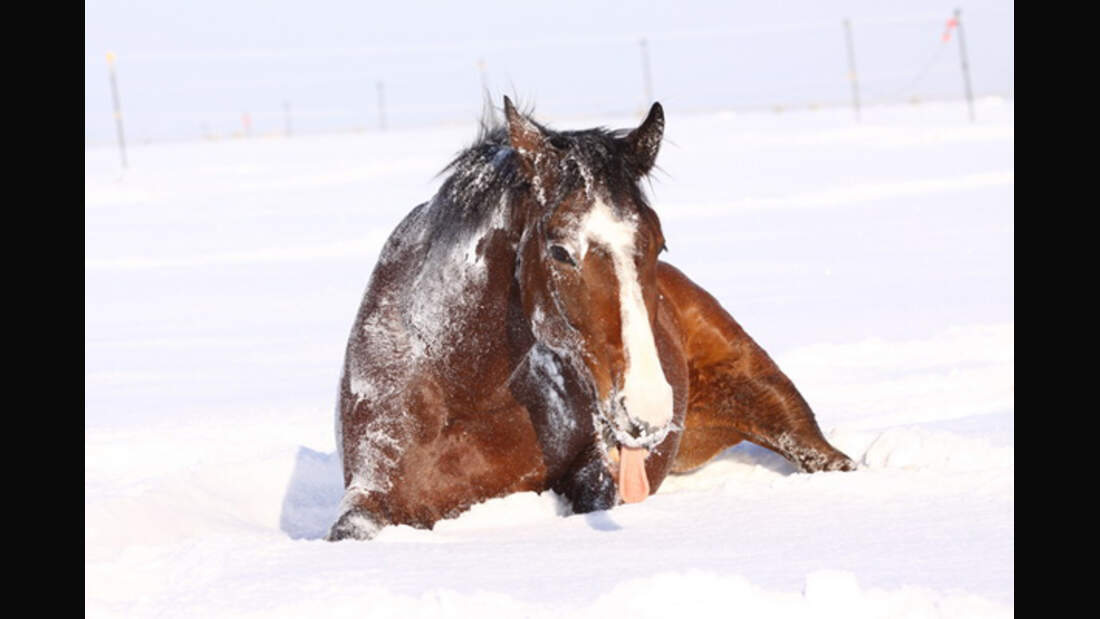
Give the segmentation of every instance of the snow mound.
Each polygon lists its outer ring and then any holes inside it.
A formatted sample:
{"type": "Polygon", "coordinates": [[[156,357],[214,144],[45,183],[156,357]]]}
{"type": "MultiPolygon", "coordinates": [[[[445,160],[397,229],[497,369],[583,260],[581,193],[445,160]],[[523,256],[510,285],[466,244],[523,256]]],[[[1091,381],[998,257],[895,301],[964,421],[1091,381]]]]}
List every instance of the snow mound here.
{"type": "Polygon", "coordinates": [[[690,570],[683,572],[668,572],[623,583],[578,614],[587,617],[622,615],[634,617],[662,617],[692,615],[696,613],[725,613],[733,606],[741,616],[840,618],[902,617],[927,618],[954,616],[983,617],[1007,617],[1012,615],[1012,610],[976,596],[942,594],[915,587],[905,587],[895,590],[863,589],[852,572],[824,570],[808,574],[801,594],[761,588],[740,575],[722,575],[706,571],[690,570]]]}
{"type": "MultiPolygon", "coordinates": [[[[734,608],[739,616],[764,616],[774,619],[813,617],[817,619],[869,619],[876,618],[935,619],[943,617],[967,617],[971,619],[1013,617],[1013,609],[974,595],[959,593],[944,594],[918,587],[905,587],[889,590],[862,587],[852,572],[822,570],[808,574],[801,593],[762,588],[740,575],[723,575],[701,569],[664,572],[622,582],[589,604],[582,605],[527,602],[505,594],[483,591],[464,593],[449,589],[437,589],[417,596],[396,594],[383,588],[372,587],[354,596],[339,594],[326,602],[325,615],[330,617],[435,618],[482,616],[501,617],[557,618],[563,615],[583,619],[601,619],[613,616],[626,616],[638,619],[722,615],[734,608]]],[[[314,602],[298,602],[246,616],[289,617],[309,615],[316,607],[314,602]]]]}
{"type": "Polygon", "coordinates": [[[945,432],[933,431],[918,427],[900,427],[889,429],[879,434],[866,448],[860,460],[862,465],[875,469],[903,469],[912,470],[935,469],[949,471],[973,471],[1013,466],[1014,458],[1014,447],[995,447],[985,440],[968,438],[945,432]]]}

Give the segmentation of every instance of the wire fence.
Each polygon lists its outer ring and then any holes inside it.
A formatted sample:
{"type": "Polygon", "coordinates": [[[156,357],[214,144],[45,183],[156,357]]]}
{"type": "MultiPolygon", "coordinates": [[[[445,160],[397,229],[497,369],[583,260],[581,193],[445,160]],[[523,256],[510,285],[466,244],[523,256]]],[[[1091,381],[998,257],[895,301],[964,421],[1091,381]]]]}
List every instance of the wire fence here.
{"type": "MultiPolygon", "coordinates": [[[[372,47],[149,54],[121,57],[114,63],[127,138],[138,143],[185,139],[221,139],[347,131],[369,132],[472,121],[480,115],[484,92],[510,93],[537,106],[540,118],[555,119],[633,114],[655,99],[680,113],[715,109],[770,110],[862,105],[963,98],[964,84],[958,40],[960,24],[950,15],[920,15],[886,20],[850,20],[847,32],[844,21],[733,27],[633,35],[558,37],[490,41],[445,41],[372,47]]],[[[1013,96],[1013,14],[988,12],[963,16],[976,95],[1013,96]]],[[[86,62],[86,146],[112,144],[116,134],[104,58],[88,58],[86,62]]]]}

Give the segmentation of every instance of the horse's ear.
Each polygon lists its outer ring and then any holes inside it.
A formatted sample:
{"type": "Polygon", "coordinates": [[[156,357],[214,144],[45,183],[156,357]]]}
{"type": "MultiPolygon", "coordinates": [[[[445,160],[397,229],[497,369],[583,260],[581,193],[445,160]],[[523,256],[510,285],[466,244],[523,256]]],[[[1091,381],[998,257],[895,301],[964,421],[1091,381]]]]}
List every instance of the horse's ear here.
{"type": "Polygon", "coordinates": [[[646,118],[641,125],[625,137],[629,151],[640,175],[645,175],[651,170],[655,162],[662,140],[665,123],[663,109],[659,102],[654,102],[646,118]]]}
{"type": "Polygon", "coordinates": [[[504,108],[508,129],[510,144],[517,152],[528,176],[533,176],[535,172],[535,161],[539,152],[543,147],[544,137],[538,126],[517,111],[510,98],[504,95],[504,108]]]}

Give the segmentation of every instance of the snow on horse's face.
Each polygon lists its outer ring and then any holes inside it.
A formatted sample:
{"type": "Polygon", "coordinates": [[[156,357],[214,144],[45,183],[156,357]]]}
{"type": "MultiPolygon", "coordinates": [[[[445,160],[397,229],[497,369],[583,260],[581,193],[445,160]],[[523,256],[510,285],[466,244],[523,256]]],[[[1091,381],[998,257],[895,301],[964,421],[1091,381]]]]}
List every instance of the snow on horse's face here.
{"type": "Polygon", "coordinates": [[[653,332],[657,310],[657,259],[665,244],[658,219],[638,189],[636,182],[652,168],[663,132],[663,113],[656,105],[641,126],[628,134],[617,136],[587,132],[549,132],[519,114],[508,104],[506,110],[510,140],[540,204],[522,242],[518,272],[525,310],[537,339],[574,363],[590,378],[600,408],[596,423],[609,446],[652,448],[668,434],[673,416],[673,392],[663,372],[653,332]]]}

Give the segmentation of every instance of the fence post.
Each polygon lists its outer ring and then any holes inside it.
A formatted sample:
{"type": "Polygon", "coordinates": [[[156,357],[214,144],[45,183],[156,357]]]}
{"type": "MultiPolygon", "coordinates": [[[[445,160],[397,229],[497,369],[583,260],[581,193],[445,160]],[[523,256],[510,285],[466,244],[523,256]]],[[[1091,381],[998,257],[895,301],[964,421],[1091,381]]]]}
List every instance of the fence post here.
{"type": "Polygon", "coordinates": [[[109,70],[109,79],[111,88],[113,105],[113,111],[116,124],[118,143],[120,151],[121,161],[124,170],[128,167],[125,144],[122,117],[115,70],[115,61],[116,57],[113,52],[107,52],[107,59],[109,70]]]}
{"type": "Polygon", "coordinates": [[[378,97],[379,115],[379,125],[381,131],[387,131],[387,126],[385,105],[384,86],[384,82],[379,80],[376,83],[378,97]]]}
{"type": "Polygon", "coordinates": [[[643,110],[647,108],[653,101],[653,94],[651,72],[647,40],[643,37],[640,41],[644,86],[644,94],[645,100],[643,106],[643,110]]]}
{"type": "Polygon", "coordinates": [[[961,10],[956,8],[954,12],[954,20],[958,33],[961,65],[964,81],[965,90],[968,106],[969,118],[971,122],[975,122],[975,117],[968,59],[964,39],[963,26],[961,20],[961,10]]]}
{"type": "Polygon", "coordinates": [[[478,58],[476,65],[479,73],[482,95],[488,98],[488,80],[486,70],[486,61],[482,58],[478,58]]]}
{"type": "Polygon", "coordinates": [[[861,122],[860,105],[858,78],[854,51],[854,47],[850,20],[846,18],[843,22],[845,31],[847,52],[849,65],[848,79],[851,84],[853,107],[857,123],[861,122]]]}

